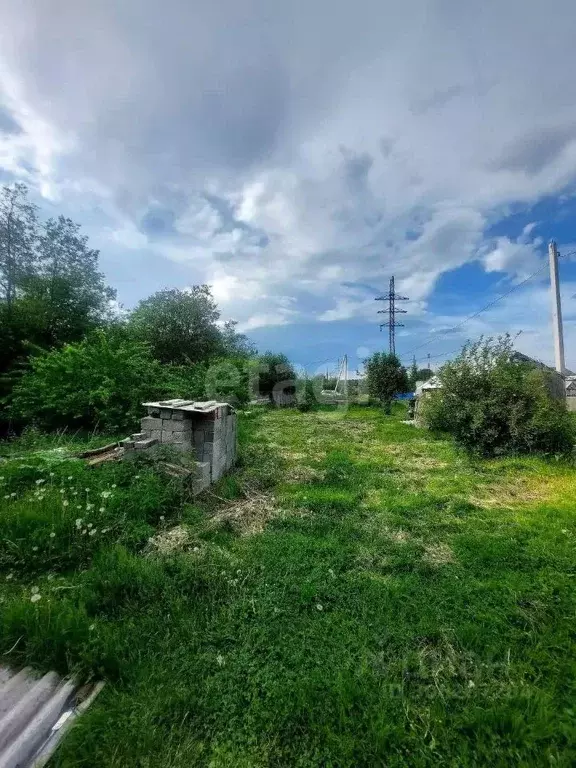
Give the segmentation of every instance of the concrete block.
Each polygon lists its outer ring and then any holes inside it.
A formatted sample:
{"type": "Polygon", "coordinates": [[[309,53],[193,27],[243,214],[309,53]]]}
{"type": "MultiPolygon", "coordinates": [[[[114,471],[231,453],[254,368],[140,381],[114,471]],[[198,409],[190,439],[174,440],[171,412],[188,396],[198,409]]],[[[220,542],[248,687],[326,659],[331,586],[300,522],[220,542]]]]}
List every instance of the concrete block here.
{"type": "Polygon", "coordinates": [[[162,431],[161,442],[167,444],[184,444],[190,448],[192,447],[191,439],[188,439],[186,433],[180,432],[174,432],[162,431]]]}
{"type": "Polygon", "coordinates": [[[134,446],[134,442],[135,441],[130,438],[126,438],[119,442],[125,448],[133,448],[134,446]]]}
{"type": "Polygon", "coordinates": [[[172,420],[166,425],[168,429],[173,432],[177,432],[192,433],[192,426],[190,421],[178,420],[172,420]]]}
{"type": "Polygon", "coordinates": [[[141,419],[141,429],[147,432],[155,430],[162,430],[162,419],[148,416],[141,419]]]}
{"type": "Polygon", "coordinates": [[[134,446],[136,450],[145,450],[150,448],[159,443],[156,439],[149,438],[142,440],[136,441],[134,446]]]}
{"type": "Polygon", "coordinates": [[[148,416],[150,417],[159,418],[160,416],[160,408],[156,407],[147,407],[148,416]]]}
{"type": "Polygon", "coordinates": [[[172,419],[176,421],[184,420],[185,418],[185,413],[182,411],[181,411],[176,410],[172,411],[172,419]]]}
{"type": "Polygon", "coordinates": [[[161,442],[161,437],[162,433],[161,430],[151,430],[149,434],[150,438],[155,439],[159,442],[161,442]]]}
{"type": "Polygon", "coordinates": [[[135,433],[131,435],[131,439],[135,441],[143,440],[147,438],[148,436],[147,432],[141,432],[139,433],[135,433]]]}
{"type": "Polygon", "coordinates": [[[210,481],[211,468],[209,462],[195,462],[196,474],[196,479],[202,479],[208,482],[210,481]]]}
{"type": "Polygon", "coordinates": [[[161,408],[160,411],[160,416],[163,420],[166,419],[171,419],[172,417],[172,413],[173,413],[172,409],[166,408],[161,408]]]}

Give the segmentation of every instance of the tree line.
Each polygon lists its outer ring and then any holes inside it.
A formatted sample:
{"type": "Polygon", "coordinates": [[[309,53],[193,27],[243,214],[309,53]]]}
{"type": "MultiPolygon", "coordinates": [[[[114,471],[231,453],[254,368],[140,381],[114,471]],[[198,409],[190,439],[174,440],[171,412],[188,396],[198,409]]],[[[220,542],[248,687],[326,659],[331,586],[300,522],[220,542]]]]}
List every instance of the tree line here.
{"type": "Polygon", "coordinates": [[[272,374],[262,380],[265,392],[291,368],[285,356],[268,353],[258,359],[255,348],[243,334],[237,332],[234,320],[223,322],[209,286],[200,284],[184,290],[165,288],[144,299],[130,312],[119,312],[115,303],[116,293],[107,283],[99,269],[99,252],[91,247],[79,224],[63,216],[42,221],[25,185],[16,183],[0,190],[0,378],[1,426],[4,432],[34,423],[43,428],[85,428],[115,431],[127,428],[138,418],[140,403],[146,398],[173,396],[204,397],[211,392],[244,403],[249,396],[250,367],[244,363],[272,365],[272,374]]]}

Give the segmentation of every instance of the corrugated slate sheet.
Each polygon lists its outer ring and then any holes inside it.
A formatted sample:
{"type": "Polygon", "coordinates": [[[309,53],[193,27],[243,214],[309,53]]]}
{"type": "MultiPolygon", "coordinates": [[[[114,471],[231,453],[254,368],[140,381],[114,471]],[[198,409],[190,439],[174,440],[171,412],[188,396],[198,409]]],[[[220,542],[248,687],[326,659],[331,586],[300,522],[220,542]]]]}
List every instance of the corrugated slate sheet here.
{"type": "Polygon", "coordinates": [[[73,722],[92,702],[103,686],[101,682],[81,687],[72,679],[63,679],[54,671],[41,676],[28,667],[17,672],[0,666],[0,768],[38,768],[45,765],[65,733],[73,722]]]}

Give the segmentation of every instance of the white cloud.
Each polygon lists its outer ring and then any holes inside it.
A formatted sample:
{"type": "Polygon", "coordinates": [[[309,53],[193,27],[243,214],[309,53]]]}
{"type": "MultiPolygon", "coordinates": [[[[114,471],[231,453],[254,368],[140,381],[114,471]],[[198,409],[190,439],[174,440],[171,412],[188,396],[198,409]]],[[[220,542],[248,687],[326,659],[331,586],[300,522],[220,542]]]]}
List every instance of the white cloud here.
{"type": "Polygon", "coordinates": [[[190,272],[189,282],[210,282],[225,312],[238,318],[247,329],[314,318],[325,321],[373,317],[373,296],[395,273],[399,290],[411,297],[411,311],[422,313],[440,275],[472,260],[519,280],[538,265],[543,244],[529,225],[519,237],[487,238],[486,231],[514,202],[527,205],[562,192],[576,180],[576,54],[571,36],[576,10],[569,0],[527,4],[523,0],[470,6],[451,0],[437,4],[419,0],[408,5],[370,0],[269,5],[261,0],[245,5],[226,0],[216,6],[173,0],[160,5],[127,0],[120,9],[112,0],[57,0],[52,4],[0,1],[0,103],[22,127],[21,133],[0,135],[0,165],[11,173],[36,182],[43,195],[79,205],[89,219],[91,202],[98,199],[117,223],[105,233],[117,247],[158,254],[160,287],[165,258],[190,272]],[[152,205],[172,209],[174,216],[170,231],[153,237],[141,224],[152,205]],[[552,25],[549,18],[563,18],[564,24],[552,25]]]}

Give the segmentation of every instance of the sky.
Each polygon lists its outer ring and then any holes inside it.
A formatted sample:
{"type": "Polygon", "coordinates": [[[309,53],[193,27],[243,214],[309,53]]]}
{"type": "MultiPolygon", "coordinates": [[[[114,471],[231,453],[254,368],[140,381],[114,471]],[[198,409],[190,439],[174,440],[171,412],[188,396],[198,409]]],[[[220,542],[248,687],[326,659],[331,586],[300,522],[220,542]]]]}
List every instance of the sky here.
{"type": "Polygon", "coordinates": [[[260,349],[280,350],[310,371],[324,370],[347,353],[352,371],[362,368],[362,359],[389,343],[376,297],[386,292],[392,274],[398,291],[409,298],[396,339],[397,352],[405,362],[440,365],[469,338],[510,332],[518,349],[548,363],[553,360],[549,283],[546,269],[523,285],[519,284],[546,263],[549,239],[559,245],[567,365],[576,371],[576,256],[576,184],[576,7],[571,0],[488,0],[478,5],[454,0],[354,0],[263,1],[131,0],[0,0],[0,182],[25,181],[45,217],[62,213],[79,221],[101,255],[101,268],[126,309],[160,288],[209,283],[225,319],[232,318],[260,349]],[[512,288],[512,292],[468,323],[463,320],[512,288]]]}

